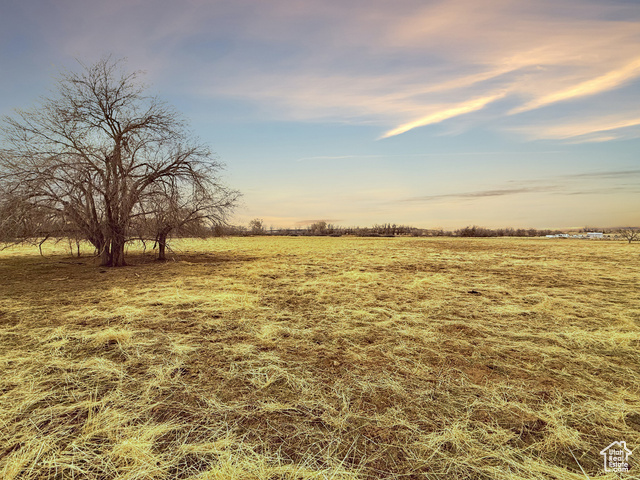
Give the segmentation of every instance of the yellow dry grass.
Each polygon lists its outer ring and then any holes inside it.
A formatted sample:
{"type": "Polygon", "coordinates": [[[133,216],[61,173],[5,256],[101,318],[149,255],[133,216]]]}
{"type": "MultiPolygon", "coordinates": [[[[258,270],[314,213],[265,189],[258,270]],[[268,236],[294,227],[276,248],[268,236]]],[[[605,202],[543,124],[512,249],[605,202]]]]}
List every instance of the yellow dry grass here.
{"type": "MultiPolygon", "coordinates": [[[[640,247],[619,242],[534,239],[294,238],[255,238],[175,241],[173,260],[162,264],[132,247],[129,267],[102,270],[91,258],[70,258],[60,245],[47,245],[45,258],[32,249],[16,247],[0,252],[0,477],[4,479],[234,479],[240,480],[313,479],[551,479],[620,478],[615,474],[604,474],[599,450],[623,439],[632,450],[640,444],[640,247]]],[[[631,479],[639,473],[638,449],[632,457],[631,479]]]]}

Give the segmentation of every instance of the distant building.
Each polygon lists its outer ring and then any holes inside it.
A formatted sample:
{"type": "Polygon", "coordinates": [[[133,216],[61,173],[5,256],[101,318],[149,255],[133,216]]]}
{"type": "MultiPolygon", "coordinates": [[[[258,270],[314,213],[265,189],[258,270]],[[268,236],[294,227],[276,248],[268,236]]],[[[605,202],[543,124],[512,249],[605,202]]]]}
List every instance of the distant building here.
{"type": "Polygon", "coordinates": [[[587,238],[603,238],[603,232],[587,232],[587,238]]]}

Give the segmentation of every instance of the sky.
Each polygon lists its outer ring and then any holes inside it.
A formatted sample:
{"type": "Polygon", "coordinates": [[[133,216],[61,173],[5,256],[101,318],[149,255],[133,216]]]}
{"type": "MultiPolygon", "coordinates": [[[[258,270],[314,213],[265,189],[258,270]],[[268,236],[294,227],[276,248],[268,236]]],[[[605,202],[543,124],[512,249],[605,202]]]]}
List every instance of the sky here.
{"type": "Polygon", "coordinates": [[[126,59],[126,69],[143,71],[149,91],[176,107],[189,120],[192,131],[225,162],[224,183],[244,193],[231,221],[243,225],[258,217],[269,227],[303,227],[320,219],[340,226],[367,226],[384,223],[451,229],[474,225],[489,227],[555,228],[640,226],[640,3],[635,0],[453,0],[441,1],[419,0],[110,0],[3,0],[0,10],[0,115],[11,115],[15,108],[29,108],[49,94],[61,69],[78,70],[78,60],[90,64],[107,55],[126,59]]]}

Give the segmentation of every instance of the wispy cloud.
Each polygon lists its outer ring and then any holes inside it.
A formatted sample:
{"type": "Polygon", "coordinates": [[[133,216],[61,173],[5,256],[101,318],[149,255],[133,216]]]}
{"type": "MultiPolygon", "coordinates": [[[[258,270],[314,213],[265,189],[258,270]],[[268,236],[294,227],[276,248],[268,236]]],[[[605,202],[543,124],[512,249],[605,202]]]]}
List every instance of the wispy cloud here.
{"type": "Polygon", "coordinates": [[[541,186],[496,189],[457,193],[435,195],[419,196],[409,198],[401,200],[401,202],[417,202],[422,203],[436,201],[445,199],[458,200],[464,200],[515,195],[526,193],[532,193],[547,192],[557,190],[558,187],[554,185],[541,186]]]}
{"type": "Polygon", "coordinates": [[[566,89],[542,96],[510,111],[511,114],[519,113],[541,107],[558,102],[596,94],[616,88],[634,78],[640,76],[640,58],[636,58],[635,60],[618,69],[614,70],[590,80],[585,81],[566,89]]]}
{"type": "Polygon", "coordinates": [[[628,170],[605,171],[597,172],[592,172],[580,173],[564,175],[558,178],[564,178],[581,179],[585,178],[594,179],[622,179],[631,177],[636,176],[640,176],[640,169],[632,169],[628,170]]]}
{"type": "Polygon", "coordinates": [[[568,119],[563,123],[552,123],[546,122],[541,125],[528,125],[509,129],[524,135],[532,139],[547,139],[568,140],[572,143],[582,143],[608,141],[615,139],[640,137],[640,118],[636,112],[630,112],[587,119],[568,119]]]}
{"type": "MultiPolygon", "coordinates": [[[[233,99],[250,105],[250,119],[337,122],[376,126],[385,138],[447,120],[458,120],[500,98],[506,98],[481,124],[490,128],[494,119],[547,106],[558,107],[567,100],[581,100],[625,86],[640,75],[640,26],[636,4],[621,2],[585,2],[578,0],[533,3],[514,0],[459,0],[428,2],[409,0],[388,1],[330,0],[322,2],[192,0],[185,5],[165,0],[150,3],[144,0],[115,0],[95,7],[76,0],[47,5],[39,15],[20,7],[30,23],[19,28],[45,33],[50,50],[84,58],[107,52],[131,58],[131,66],[149,71],[149,81],[171,95],[192,95],[228,101],[233,99]],[[60,28],[47,28],[53,20],[60,28]]],[[[595,107],[591,115],[603,117],[614,113],[616,104],[595,107]]],[[[588,141],[615,139],[617,135],[600,135],[588,141]]],[[[465,118],[465,125],[477,126],[481,120],[465,118]]]]}
{"type": "Polygon", "coordinates": [[[451,118],[479,110],[483,108],[488,104],[505,96],[505,92],[467,101],[462,103],[436,112],[411,122],[399,126],[387,132],[381,136],[381,139],[387,138],[401,134],[416,128],[432,124],[438,123],[451,118]]]}
{"type": "MultiPolygon", "coordinates": [[[[400,203],[427,203],[448,200],[455,202],[482,199],[494,197],[505,197],[526,194],[534,194],[547,193],[555,195],[590,195],[616,192],[620,188],[630,190],[624,185],[620,185],[619,180],[627,179],[640,176],[640,169],[629,169],[625,170],[616,170],[593,172],[585,172],[559,175],[546,179],[542,178],[523,181],[511,181],[507,187],[465,192],[459,192],[433,195],[415,196],[399,200],[400,203]]],[[[633,183],[631,191],[636,192],[640,191],[637,185],[633,183]]]]}
{"type": "MultiPolygon", "coordinates": [[[[226,94],[253,101],[268,115],[291,120],[341,122],[386,127],[379,139],[396,136],[414,129],[450,120],[450,126],[458,130],[480,125],[478,120],[467,114],[483,110],[492,102],[505,97],[504,109],[496,108],[482,118],[482,126],[488,128],[499,125],[495,120],[512,114],[560,104],[568,99],[581,100],[622,87],[639,75],[640,23],[632,21],[596,20],[607,17],[607,6],[577,8],[575,17],[565,16],[561,7],[557,12],[523,8],[518,2],[496,1],[480,8],[475,2],[457,1],[430,5],[422,9],[406,5],[395,13],[378,5],[362,17],[347,1],[341,9],[328,8],[319,16],[319,22],[331,22],[334,38],[328,39],[314,29],[312,44],[304,42],[301,51],[307,53],[307,58],[297,57],[296,66],[284,70],[268,67],[240,78],[233,76],[205,87],[210,95],[226,94]],[[420,66],[410,61],[409,68],[379,68],[406,62],[404,56],[417,54],[433,60],[420,66]],[[339,42],[341,54],[335,55],[322,46],[339,42]],[[353,69],[350,60],[357,51],[357,68],[353,69]],[[523,99],[530,99],[520,106],[511,107],[523,99]],[[430,45],[448,45],[439,51],[430,45]],[[339,14],[343,20],[332,17],[339,14]]],[[[542,127],[518,119],[531,138],[561,139],[577,143],[610,141],[625,137],[614,131],[627,126],[597,125],[598,120],[614,114],[619,105],[614,101],[581,111],[555,132],[549,126],[558,116],[555,110],[542,127]],[[583,133],[571,132],[568,128],[587,126],[583,133]],[[585,126],[585,117],[597,119],[585,126]]],[[[302,8],[287,19],[304,19],[313,12],[302,8]]],[[[281,39],[287,40],[289,25],[282,24],[281,39]]],[[[251,35],[261,39],[263,35],[258,27],[251,35]]],[[[228,71],[237,70],[237,65],[229,65],[228,71]]]]}
{"type": "Polygon", "coordinates": [[[312,161],[338,160],[366,159],[377,158],[381,158],[385,156],[380,154],[381,155],[336,155],[316,156],[306,157],[300,158],[296,160],[297,162],[312,161]]]}

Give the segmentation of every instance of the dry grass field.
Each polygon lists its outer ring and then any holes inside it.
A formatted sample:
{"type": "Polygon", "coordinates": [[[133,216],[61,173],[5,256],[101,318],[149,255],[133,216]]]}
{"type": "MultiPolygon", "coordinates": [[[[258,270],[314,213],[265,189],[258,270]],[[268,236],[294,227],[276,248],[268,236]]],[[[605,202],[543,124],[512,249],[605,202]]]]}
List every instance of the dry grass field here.
{"type": "Polygon", "coordinates": [[[173,261],[156,263],[151,254],[129,250],[130,267],[101,269],[90,256],[72,258],[62,244],[45,246],[44,258],[33,248],[11,248],[0,252],[0,477],[6,479],[218,479],[222,480],[331,479],[552,479],[639,478],[640,458],[640,245],[617,242],[541,239],[300,238],[258,237],[175,241],[173,261]],[[613,441],[624,441],[634,451],[629,474],[604,473],[600,450],[613,441]]]}

